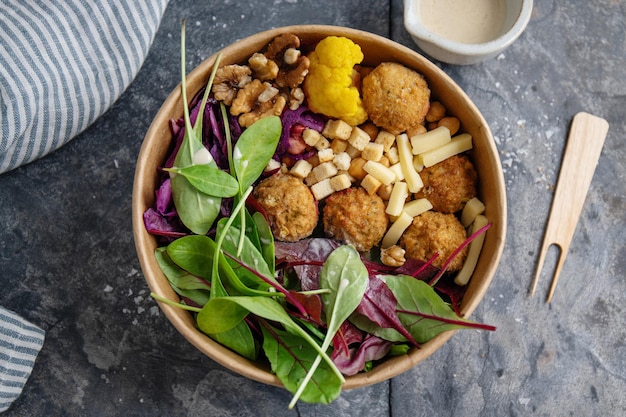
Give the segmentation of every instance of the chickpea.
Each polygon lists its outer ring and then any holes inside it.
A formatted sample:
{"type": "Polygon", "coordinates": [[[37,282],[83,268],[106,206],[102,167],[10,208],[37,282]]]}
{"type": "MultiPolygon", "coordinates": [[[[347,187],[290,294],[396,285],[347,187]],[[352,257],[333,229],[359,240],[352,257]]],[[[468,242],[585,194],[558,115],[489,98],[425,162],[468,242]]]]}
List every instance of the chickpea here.
{"type": "Polygon", "coordinates": [[[437,126],[444,126],[448,128],[450,132],[451,135],[454,135],[459,131],[460,127],[460,121],[459,119],[455,117],[449,116],[450,117],[445,117],[438,121],[437,126]]]}
{"type": "Polygon", "coordinates": [[[430,103],[430,107],[425,117],[427,122],[434,122],[438,121],[445,116],[446,108],[439,102],[435,101],[430,103]]]}

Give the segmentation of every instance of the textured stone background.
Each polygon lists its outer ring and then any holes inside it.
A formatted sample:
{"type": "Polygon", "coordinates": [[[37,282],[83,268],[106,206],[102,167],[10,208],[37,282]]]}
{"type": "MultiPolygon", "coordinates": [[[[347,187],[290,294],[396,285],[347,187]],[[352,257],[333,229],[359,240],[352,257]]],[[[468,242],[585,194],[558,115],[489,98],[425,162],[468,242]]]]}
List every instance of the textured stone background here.
{"type": "Polygon", "coordinates": [[[13,310],[46,330],[46,341],[27,386],[6,416],[364,416],[620,416],[626,414],[626,326],[623,321],[626,289],[625,213],[626,177],[626,4],[622,1],[537,1],[528,30],[503,54],[487,62],[468,67],[441,66],[476,102],[490,125],[500,151],[508,193],[509,217],[507,241],[499,271],[473,318],[499,327],[496,332],[461,331],[424,363],[390,381],[366,388],[346,392],[330,406],[300,405],[288,412],[289,393],[239,377],[199,353],[176,332],[151,300],[135,254],[130,217],[132,184],[135,162],[142,139],[160,105],[179,80],[179,31],[181,18],[188,18],[188,69],[234,40],[274,26],[307,23],[343,25],[381,34],[416,49],[402,25],[402,1],[233,1],[171,0],[151,52],[136,79],[111,110],[74,141],[49,156],[0,177],[0,305],[13,310]],[[582,110],[607,118],[611,128],[552,304],[544,303],[557,250],[551,249],[535,298],[527,296],[572,116],[582,110]]]}

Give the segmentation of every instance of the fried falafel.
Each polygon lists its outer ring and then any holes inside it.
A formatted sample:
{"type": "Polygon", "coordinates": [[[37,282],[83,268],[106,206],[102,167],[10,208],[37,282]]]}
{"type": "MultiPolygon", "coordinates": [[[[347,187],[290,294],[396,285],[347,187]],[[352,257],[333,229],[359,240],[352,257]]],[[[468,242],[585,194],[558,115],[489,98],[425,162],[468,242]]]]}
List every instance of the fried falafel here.
{"type": "Polygon", "coordinates": [[[420,172],[420,176],[424,185],[420,191],[414,194],[416,199],[425,198],[429,200],[433,206],[433,210],[444,213],[455,213],[462,209],[466,202],[477,196],[477,182],[478,176],[472,163],[469,158],[463,155],[454,155],[430,167],[425,168],[420,172]]]}
{"type": "MultiPolygon", "coordinates": [[[[425,262],[437,255],[432,265],[440,269],[451,255],[466,239],[466,232],[459,220],[452,214],[448,214],[432,211],[427,211],[415,217],[412,223],[405,231],[399,241],[399,246],[405,249],[405,257],[425,262]]],[[[455,257],[448,267],[447,271],[456,271],[460,270],[467,256],[468,247],[464,247],[455,257]]]]}
{"type": "Polygon", "coordinates": [[[309,188],[304,184],[302,180],[291,175],[278,173],[261,181],[254,189],[253,195],[264,210],[271,229],[276,239],[288,242],[294,242],[305,238],[311,235],[317,225],[319,218],[318,204],[309,188]]]}
{"type": "Polygon", "coordinates": [[[378,126],[396,135],[422,124],[430,106],[430,90],[426,81],[421,74],[400,64],[391,62],[384,62],[375,67],[362,81],[362,87],[363,105],[370,119],[378,126]]]}
{"type": "Polygon", "coordinates": [[[381,197],[375,194],[370,195],[362,187],[353,187],[333,194],[326,199],[323,211],[323,222],[325,234],[329,237],[354,246],[358,251],[363,252],[367,251],[380,242],[387,230],[388,220],[385,210],[385,205],[381,197]]]}

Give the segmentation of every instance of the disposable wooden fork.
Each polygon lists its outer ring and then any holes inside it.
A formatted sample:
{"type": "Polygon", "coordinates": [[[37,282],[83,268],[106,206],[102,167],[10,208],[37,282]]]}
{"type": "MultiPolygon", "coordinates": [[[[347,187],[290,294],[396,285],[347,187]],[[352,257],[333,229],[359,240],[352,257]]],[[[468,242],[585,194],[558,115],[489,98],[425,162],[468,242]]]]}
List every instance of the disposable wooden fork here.
{"type": "Polygon", "coordinates": [[[531,286],[530,295],[534,295],[537,284],[549,247],[554,244],[559,247],[560,251],[559,255],[547,298],[547,303],[551,301],[569,249],[583,206],[609,127],[608,122],[602,118],[582,112],[575,115],[572,122],[555,192],[542,246],[539,255],[536,273],[531,286]]]}

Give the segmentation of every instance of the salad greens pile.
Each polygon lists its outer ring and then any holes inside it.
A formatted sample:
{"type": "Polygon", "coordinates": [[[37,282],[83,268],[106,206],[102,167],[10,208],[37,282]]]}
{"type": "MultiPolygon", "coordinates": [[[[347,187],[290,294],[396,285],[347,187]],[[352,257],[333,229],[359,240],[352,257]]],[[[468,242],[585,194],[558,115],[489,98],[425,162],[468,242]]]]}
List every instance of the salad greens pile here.
{"type": "MultiPolygon", "coordinates": [[[[293,395],[290,408],[300,399],[307,402],[329,403],[338,397],[346,376],[366,371],[385,356],[402,354],[447,330],[470,327],[491,330],[495,328],[460,318],[456,310],[461,293],[442,284],[441,273],[428,264],[416,265],[409,262],[396,270],[364,258],[354,247],[323,238],[309,238],[295,243],[275,242],[268,222],[251,195],[254,186],[281,145],[281,138],[285,137],[285,122],[276,116],[264,117],[243,131],[223,106],[211,98],[210,91],[221,56],[217,58],[206,88],[188,106],[185,78],[185,26],[183,21],[181,37],[182,96],[184,103],[184,120],[172,124],[176,145],[162,170],[163,175],[155,203],[143,216],[147,230],[158,236],[162,244],[154,253],[160,267],[181,300],[179,304],[153,293],[155,299],[189,311],[194,315],[199,329],[219,343],[251,360],[268,359],[272,370],[293,395]],[[440,293],[447,296],[451,302],[445,302],[440,293]]],[[[288,129],[299,120],[308,125],[321,124],[301,109],[289,115],[288,129]]]]}

